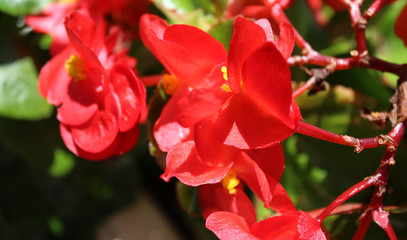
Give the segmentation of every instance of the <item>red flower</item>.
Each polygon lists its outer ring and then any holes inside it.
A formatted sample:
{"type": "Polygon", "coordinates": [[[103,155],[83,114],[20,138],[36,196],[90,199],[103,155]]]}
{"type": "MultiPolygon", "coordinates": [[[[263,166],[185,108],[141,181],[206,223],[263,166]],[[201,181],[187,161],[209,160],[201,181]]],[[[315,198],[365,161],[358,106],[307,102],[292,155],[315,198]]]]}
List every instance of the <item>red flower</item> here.
{"type": "MultiPolygon", "coordinates": [[[[239,184],[235,189],[234,193],[230,195],[230,190],[227,189],[227,181],[222,181],[222,183],[216,184],[211,184],[203,185],[198,187],[199,199],[203,217],[206,219],[213,213],[221,211],[226,211],[240,216],[244,218],[249,226],[250,226],[257,222],[255,210],[251,201],[243,191],[243,185],[239,184]]],[[[295,212],[297,210],[286,192],[280,184],[277,184],[273,193],[273,199],[270,204],[270,207],[279,214],[283,214],[295,212]]]]}
{"type": "Polygon", "coordinates": [[[60,122],[61,135],[68,148],[77,155],[88,159],[97,160],[123,153],[131,149],[137,141],[138,135],[138,122],[141,114],[144,110],[146,94],[144,87],[134,74],[130,67],[134,66],[134,62],[122,52],[118,53],[112,53],[114,38],[106,39],[106,43],[97,33],[94,21],[89,17],[78,12],[73,12],[66,19],[64,24],[71,44],[56,56],[42,68],[39,81],[39,91],[51,103],[59,107],[57,117],[60,122]]]}
{"type": "Polygon", "coordinates": [[[123,29],[134,30],[138,25],[138,20],[142,14],[146,12],[146,8],[152,2],[149,0],[139,0],[135,1],[131,0],[117,0],[113,1],[107,0],[76,0],[78,1],[62,2],[53,2],[46,6],[40,14],[26,17],[26,23],[34,29],[34,31],[48,34],[52,36],[52,43],[50,47],[51,54],[54,55],[62,51],[65,47],[69,45],[69,40],[64,27],[63,20],[67,16],[73,11],[80,11],[91,16],[97,23],[99,29],[105,28],[105,18],[109,16],[113,21],[113,25],[118,25],[123,29]],[[103,24],[100,27],[99,24],[103,24]]]}
{"type": "Polygon", "coordinates": [[[224,145],[216,140],[213,134],[213,128],[214,120],[209,117],[197,123],[194,128],[194,137],[195,141],[191,140],[180,143],[171,148],[167,156],[166,163],[166,170],[161,177],[167,182],[172,177],[176,177],[182,182],[187,185],[194,186],[200,186],[206,184],[213,184],[222,182],[232,195],[235,193],[235,187],[239,185],[240,181],[245,182],[253,191],[257,195],[265,202],[267,209],[273,199],[273,192],[283,172],[284,166],[284,159],[282,147],[278,144],[268,148],[243,151],[233,147],[224,145]]]}
{"type": "Polygon", "coordinates": [[[407,5],[405,5],[405,6],[397,19],[394,26],[394,30],[397,36],[401,38],[406,46],[407,46],[407,31],[405,30],[405,26],[407,22],[407,5]]]}
{"type": "Polygon", "coordinates": [[[172,96],[164,108],[154,127],[154,136],[161,150],[166,152],[173,146],[192,137],[190,127],[181,127],[177,121],[176,114],[178,111],[177,102],[189,93],[191,88],[205,87],[213,84],[213,74],[217,75],[221,75],[221,71],[214,71],[214,69],[220,69],[219,65],[225,62],[227,53],[222,44],[203,31],[191,26],[183,25],[176,25],[168,26],[164,20],[154,15],[144,14],[140,20],[140,36],[143,42],[163,65],[171,75],[166,75],[163,79],[163,85],[167,84],[166,88],[172,96]]]}
{"type": "Polygon", "coordinates": [[[294,133],[296,122],[302,119],[298,107],[292,98],[291,75],[286,60],[291,54],[294,44],[294,35],[291,26],[283,23],[280,27],[280,35],[275,42],[270,24],[264,19],[253,22],[243,18],[237,18],[234,25],[234,31],[230,45],[227,68],[227,76],[225,73],[223,84],[218,81],[210,88],[193,90],[180,104],[177,118],[182,126],[188,127],[194,124],[204,117],[216,114],[214,129],[214,135],[222,143],[242,149],[264,148],[278,143],[294,133]]]}
{"type": "Polygon", "coordinates": [[[222,211],[211,214],[206,221],[206,227],[214,232],[220,240],[266,240],[270,239],[277,240],[323,240],[327,239],[320,227],[320,223],[316,220],[306,213],[301,211],[297,212],[290,212],[277,216],[269,218],[251,225],[241,216],[229,212],[222,211]]]}

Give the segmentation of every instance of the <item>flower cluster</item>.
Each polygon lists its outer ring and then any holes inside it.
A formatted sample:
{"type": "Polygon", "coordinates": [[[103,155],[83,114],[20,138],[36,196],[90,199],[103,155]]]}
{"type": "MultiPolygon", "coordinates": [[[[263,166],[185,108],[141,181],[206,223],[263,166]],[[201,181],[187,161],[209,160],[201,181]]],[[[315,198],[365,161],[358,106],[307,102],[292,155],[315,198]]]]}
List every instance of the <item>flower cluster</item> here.
{"type": "Polygon", "coordinates": [[[138,137],[138,122],[145,111],[146,97],[145,87],[135,74],[134,68],[137,60],[127,55],[128,50],[125,46],[122,30],[116,25],[108,26],[104,16],[108,10],[119,11],[120,8],[112,8],[89,1],[81,1],[75,4],[53,3],[44,10],[44,16],[38,16],[28,17],[27,22],[36,30],[48,33],[53,37],[51,49],[52,59],[42,68],[39,78],[39,91],[49,102],[57,107],[57,118],[60,122],[60,129],[61,135],[66,145],[72,152],[81,157],[92,160],[98,160],[129,151],[136,144],[138,137]]]}
{"type": "MultiPolygon", "coordinates": [[[[165,155],[165,169],[161,177],[166,182],[175,177],[183,184],[198,188],[200,206],[208,228],[221,239],[326,239],[328,235],[322,224],[323,220],[345,201],[367,187],[376,186],[375,193],[363,218],[364,224],[355,236],[361,236],[373,218],[390,236],[395,236],[387,218],[389,214],[382,209],[383,193],[396,148],[403,134],[406,117],[404,89],[402,85],[406,80],[406,65],[392,64],[369,55],[364,30],[368,22],[387,2],[376,0],[362,15],[360,4],[355,1],[324,1],[336,11],[348,10],[354,27],[357,50],[348,58],[339,58],[323,55],[314,50],[293,27],[283,11],[293,4],[292,0],[270,1],[230,1],[225,5],[223,17],[233,19],[232,35],[227,48],[203,29],[184,24],[169,24],[163,18],[146,12],[149,0],[137,1],[124,0],[114,1],[77,0],[69,3],[55,2],[46,7],[41,14],[27,17],[27,22],[35,31],[51,35],[53,39],[50,48],[52,59],[42,67],[39,78],[39,91],[48,102],[56,106],[61,136],[68,149],[78,156],[91,160],[101,160],[132,150],[138,139],[139,125],[146,117],[151,124],[151,145],[165,155]],[[389,134],[365,139],[338,135],[318,128],[304,122],[295,98],[307,90],[319,91],[325,78],[335,71],[359,67],[391,72],[400,77],[397,91],[392,100],[394,110],[387,113],[395,124],[389,134]],[[348,190],[318,215],[297,210],[280,182],[285,166],[284,154],[281,143],[295,132],[339,144],[355,147],[355,151],[386,145],[386,152],[376,174],[367,178],[348,190]],[[139,39],[166,70],[156,78],[153,96],[162,95],[165,102],[157,117],[147,116],[145,83],[141,81],[136,70],[136,59],[129,55],[129,45],[139,39]],[[306,72],[312,75],[311,79],[293,92],[290,66],[306,64],[316,65],[322,68],[306,72]],[[265,208],[274,210],[275,214],[259,222],[251,199],[253,196],[261,200],[265,208]],[[295,44],[301,51],[302,56],[292,56],[295,44]]],[[[395,33],[407,44],[407,36],[403,26],[407,18],[407,5],[395,23],[395,33]]],[[[308,0],[316,21],[322,25],[326,20],[321,11],[323,2],[319,0],[308,0]]]]}

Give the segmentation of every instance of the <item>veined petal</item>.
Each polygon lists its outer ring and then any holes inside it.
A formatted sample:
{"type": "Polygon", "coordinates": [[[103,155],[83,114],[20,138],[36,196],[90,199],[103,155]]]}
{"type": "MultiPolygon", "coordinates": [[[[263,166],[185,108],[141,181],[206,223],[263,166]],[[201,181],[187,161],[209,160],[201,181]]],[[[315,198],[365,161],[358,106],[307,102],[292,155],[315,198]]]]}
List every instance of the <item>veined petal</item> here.
{"type": "Polygon", "coordinates": [[[242,94],[266,114],[273,115],[289,127],[293,128],[294,124],[289,115],[290,107],[292,100],[291,73],[286,61],[273,43],[269,42],[264,44],[259,48],[248,58],[243,67],[242,74],[243,87],[242,94]]]}
{"type": "Polygon", "coordinates": [[[80,56],[80,57],[84,62],[86,66],[92,66],[100,71],[104,71],[104,69],[96,55],[90,48],[90,44],[93,39],[99,37],[94,35],[95,31],[95,26],[93,20],[89,17],[79,12],[73,12],[66,18],[64,22],[68,37],[70,42],[80,56]]]}
{"type": "Polygon", "coordinates": [[[242,217],[233,213],[221,211],[210,214],[206,221],[206,227],[213,232],[214,232],[217,237],[222,240],[261,240],[250,233],[250,229],[246,220],[242,217]]]}
{"type": "Polygon", "coordinates": [[[166,162],[166,171],[162,174],[161,178],[168,182],[171,177],[176,177],[182,182],[187,185],[192,186],[198,186],[204,184],[211,184],[220,182],[226,175],[232,165],[232,163],[222,166],[218,166],[214,167],[206,164],[201,160],[197,151],[196,150],[195,145],[193,141],[186,141],[175,146],[168,152],[166,162]]]}
{"type": "Polygon", "coordinates": [[[72,135],[71,131],[71,127],[61,124],[60,125],[60,130],[61,136],[64,142],[68,149],[76,155],[85,159],[95,161],[103,160],[116,154],[116,151],[119,146],[120,140],[120,138],[116,138],[114,142],[107,148],[104,150],[100,152],[93,153],[85,151],[75,144],[72,135]]]}
{"type": "Polygon", "coordinates": [[[119,128],[121,132],[125,132],[131,129],[137,124],[141,114],[145,107],[146,95],[144,87],[140,81],[136,76],[132,70],[125,66],[116,65],[112,70],[110,75],[114,93],[119,111],[119,128]]]}
{"type": "Polygon", "coordinates": [[[228,74],[229,84],[233,92],[236,93],[240,91],[240,84],[242,76],[242,67],[246,59],[260,46],[267,41],[267,37],[262,27],[258,25],[254,22],[250,20],[241,17],[237,17],[234,23],[233,29],[234,29],[230,45],[228,57],[228,74]]]}
{"type": "Polygon", "coordinates": [[[76,145],[85,151],[89,152],[94,153],[100,152],[108,148],[113,142],[118,134],[119,130],[118,121],[118,115],[115,102],[112,95],[107,95],[104,103],[103,110],[97,111],[90,121],[83,126],[77,127],[71,129],[73,139],[76,145]]]}
{"type": "Polygon", "coordinates": [[[242,152],[240,156],[235,158],[234,164],[231,169],[236,173],[238,177],[246,183],[252,190],[256,195],[264,201],[266,209],[270,207],[270,203],[273,197],[272,193],[278,181],[271,176],[266,175],[266,173],[246,154],[242,152]]]}
{"type": "Polygon", "coordinates": [[[214,89],[208,89],[204,88],[200,89],[196,89],[191,92],[184,98],[179,101],[178,106],[177,119],[180,124],[185,127],[191,126],[201,120],[217,112],[223,104],[231,94],[224,91],[220,88],[214,89]]]}
{"type": "Polygon", "coordinates": [[[173,66],[174,74],[181,79],[187,79],[186,83],[191,86],[196,87],[208,85],[203,81],[212,71],[214,67],[226,61],[227,57],[227,53],[222,44],[207,33],[195,27],[184,25],[170,25],[164,33],[164,40],[180,45],[187,50],[196,65],[196,69],[192,73],[189,73],[189,69],[182,65],[176,65],[171,62],[173,66]]]}
{"type": "Polygon", "coordinates": [[[154,126],[154,137],[160,149],[165,152],[168,152],[170,148],[179,143],[187,140],[192,139],[193,133],[190,127],[186,128],[182,127],[177,121],[176,117],[177,109],[177,102],[186,95],[189,90],[184,86],[179,86],[179,88],[171,98],[166,104],[163,109],[160,116],[156,122],[154,126]]]}
{"type": "Polygon", "coordinates": [[[67,73],[65,68],[63,67],[65,63],[69,57],[75,51],[71,48],[66,48],[66,49],[54,57],[42,67],[39,76],[39,80],[38,85],[40,94],[50,103],[54,105],[60,105],[65,97],[66,98],[68,86],[71,80],[67,73]]]}
{"type": "Polygon", "coordinates": [[[195,124],[195,130],[194,137],[197,151],[202,161],[211,166],[218,167],[222,167],[229,164],[235,160],[240,151],[237,149],[230,146],[225,145],[218,141],[213,134],[214,132],[214,117],[209,117],[195,124]]]}
{"type": "Polygon", "coordinates": [[[295,45],[295,37],[293,27],[289,24],[284,22],[279,25],[279,27],[280,33],[276,41],[276,46],[284,58],[284,59],[288,59],[290,57],[295,45]]]}
{"type": "Polygon", "coordinates": [[[228,100],[218,114],[215,124],[214,133],[217,139],[227,145],[233,146],[242,149],[252,149],[269,147],[282,141],[294,133],[294,123],[292,126],[288,126],[279,119],[271,115],[266,114],[263,110],[246,99],[239,94],[237,94],[228,100]]]}

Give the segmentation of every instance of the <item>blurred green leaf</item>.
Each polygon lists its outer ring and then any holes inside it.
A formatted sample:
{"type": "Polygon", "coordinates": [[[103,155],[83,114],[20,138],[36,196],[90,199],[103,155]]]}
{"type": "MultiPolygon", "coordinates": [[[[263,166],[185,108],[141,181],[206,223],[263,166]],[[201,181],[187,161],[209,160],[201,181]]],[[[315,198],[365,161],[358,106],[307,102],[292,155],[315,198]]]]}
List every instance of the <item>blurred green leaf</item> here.
{"type": "Polygon", "coordinates": [[[198,199],[198,188],[189,186],[186,185],[181,182],[177,182],[176,187],[176,191],[179,202],[181,206],[188,214],[193,215],[199,215],[200,211],[198,199]]]}
{"type": "Polygon", "coordinates": [[[17,16],[29,14],[37,13],[41,11],[43,7],[52,2],[52,0],[0,0],[0,11],[2,11],[10,15],[17,16]]]}
{"type": "Polygon", "coordinates": [[[197,1],[193,0],[152,0],[155,4],[163,13],[167,17],[170,24],[185,24],[197,27],[205,31],[210,30],[217,22],[216,16],[218,5],[214,1],[208,0],[201,0],[197,1]]]}
{"type": "Polygon", "coordinates": [[[52,164],[49,169],[49,174],[54,177],[62,177],[64,176],[71,171],[75,164],[75,160],[72,154],[69,153],[57,147],[54,151],[54,159],[52,164]]]}
{"type": "Polygon", "coordinates": [[[230,20],[222,22],[221,23],[213,27],[208,33],[213,37],[219,41],[224,45],[227,50],[229,49],[229,44],[232,36],[233,26],[233,20],[230,20]]]}
{"type": "Polygon", "coordinates": [[[26,58],[19,60],[12,63],[0,65],[0,115],[14,119],[35,120],[46,118],[52,114],[52,105],[47,104],[46,100],[41,97],[38,91],[37,82],[38,76],[34,65],[31,58],[26,58]]]}

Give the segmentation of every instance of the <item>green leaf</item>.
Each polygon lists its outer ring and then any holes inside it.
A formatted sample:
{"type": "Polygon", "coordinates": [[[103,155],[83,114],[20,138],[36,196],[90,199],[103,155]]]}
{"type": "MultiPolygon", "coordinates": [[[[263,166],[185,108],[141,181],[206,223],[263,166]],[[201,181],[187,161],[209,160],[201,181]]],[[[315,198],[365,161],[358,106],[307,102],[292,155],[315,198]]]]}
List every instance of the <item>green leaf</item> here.
{"type": "Polygon", "coordinates": [[[179,202],[181,206],[188,214],[193,215],[199,215],[200,211],[198,199],[198,188],[194,187],[188,186],[180,182],[177,182],[176,187],[176,191],[179,202]]]}
{"type": "Polygon", "coordinates": [[[52,106],[47,103],[46,100],[41,97],[38,91],[37,82],[38,76],[34,64],[30,58],[25,58],[14,62],[6,64],[0,65],[0,115],[3,116],[15,119],[32,120],[36,120],[49,117],[52,113],[52,106]]]}
{"type": "Polygon", "coordinates": [[[10,15],[17,16],[31,14],[40,12],[42,9],[44,7],[52,1],[53,0],[0,0],[0,11],[2,11],[10,15]]]}
{"type": "Polygon", "coordinates": [[[225,47],[228,51],[230,41],[232,36],[233,28],[233,20],[229,20],[220,23],[212,28],[208,33],[217,40],[221,42],[225,47]]]}
{"type": "Polygon", "coordinates": [[[71,171],[75,164],[74,156],[59,148],[54,149],[54,159],[52,164],[49,169],[49,174],[54,177],[62,177],[64,176],[71,171]]]}

